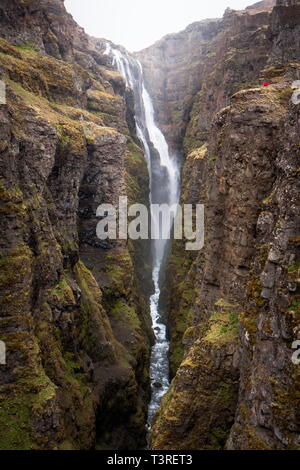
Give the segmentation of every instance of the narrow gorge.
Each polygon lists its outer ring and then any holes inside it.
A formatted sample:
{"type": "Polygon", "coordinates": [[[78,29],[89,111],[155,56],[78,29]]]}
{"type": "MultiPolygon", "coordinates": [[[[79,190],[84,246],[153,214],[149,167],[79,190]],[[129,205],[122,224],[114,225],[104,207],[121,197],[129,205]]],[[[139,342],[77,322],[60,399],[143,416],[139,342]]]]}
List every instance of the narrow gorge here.
{"type": "MultiPolygon", "coordinates": [[[[179,33],[170,34],[146,49],[133,53],[105,38],[90,37],[65,9],[64,0],[0,0],[0,346],[5,345],[5,360],[0,361],[0,450],[223,450],[296,450],[300,448],[299,188],[300,118],[300,2],[296,0],[263,0],[244,10],[227,9],[222,18],[195,22],[179,33]],[[160,227],[160,216],[153,209],[155,204],[205,206],[205,246],[199,251],[186,251],[186,240],[129,238],[101,239],[97,236],[98,208],[104,204],[119,208],[120,198],[127,198],[129,205],[149,208],[151,226],[160,227]]],[[[175,213],[169,220],[168,231],[172,232],[175,213]]]]}
{"type": "MultiPolygon", "coordinates": [[[[132,57],[125,51],[123,52],[106,43],[105,54],[112,57],[112,63],[124,78],[128,88],[132,90],[135,104],[134,109],[137,135],[141,140],[148,169],[150,183],[149,192],[149,199],[150,209],[155,204],[166,204],[170,207],[179,202],[180,174],[179,162],[176,156],[171,157],[165,137],[155,123],[153,104],[144,84],[143,71],[140,62],[132,57]]],[[[169,380],[169,362],[168,358],[169,344],[165,325],[162,321],[160,311],[160,286],[165,264],[168,257],[168,250],[170,243],[167,239],[162,239],[162,234],[158,233],[157,239],[151,240],[151,259],[152,279],[154,287],[154,292],[149,299],[152,324],[155,340],[151,353],[150,376],[152,383],[152,395],[149,406],[147,425],[150,430],[155,413],[159,407],[161,399],[168,390],[170,385],[169,380]]],[[[160,215],[152,210],[151,215],[152,222],[160,233],[160,215]]],[[[167,229],[171,238],[172,225],[174,221],[171,216],[167,229]]]]}

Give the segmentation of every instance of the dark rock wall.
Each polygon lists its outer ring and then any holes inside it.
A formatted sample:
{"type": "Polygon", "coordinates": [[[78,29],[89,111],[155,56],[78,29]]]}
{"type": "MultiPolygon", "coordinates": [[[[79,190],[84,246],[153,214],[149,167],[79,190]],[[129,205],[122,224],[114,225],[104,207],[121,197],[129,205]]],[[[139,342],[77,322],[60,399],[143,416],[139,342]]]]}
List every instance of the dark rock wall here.
{"type": "MultiPolygon", "coordinates": [[[[299,338],[299,145],[299,105],[292,104],[293,82],[299,79],[298,25],[299,14],[297,5],[275,7],[273,12],[237,12],[227,11],[222,22],[227,21],[226,37],[231,39],[224,42],[222,52],[207,81],[200,76],[198,87],[204,90],[195,96],[183,140],[185,159],[182,182],[182,203],[205,203],[206,217],[205,248],[198,254],[184,252],[184,243],[175,241],[169,264],[164,294],[171,339],[170,359],[172,373],[175,377],[156,417],[152,432],[151,445],[155,449],[299,449],[299,366],[292,363],[293,342],[299,338]],[[238,43],[245,49],[245,61],[241,63],[238,43]],[[209,84],[217,84],[215,93],[209,93],[209,84]],[[264,81],[269,81],[270,87],[257,86],[264,81]],[[242,25],[244,34],[235,34],[242,25]],[[244,78],[239,84],[236,72],[244,78]],[[230,99],[230,91],[238,91],[230,99]],[[246,83],[248,75],[252,82],[246,83]]],[[[147,64],[149,52],[145,51],[145,61],[149,84],[152,79],[147,64]]],[[[164,111],[156,100],[159,119],[164,111]]],[[[162,50],[169,41],[167,37],[159,46],[162,50]]],[[[171,144],[175,134],[168,133],[171,144]]],[[[180,100],[176,106],[185,106],[180,100]]]]}
{"type": "Polygon", "coordinates": [[[148,182],[147,169],[141,149],[135,142],[134,126],[125,119],[133,113],[125,104],[126,91],[123,79],[111,67],[96,40],[88,37],[66,12],[62,1],[0,1],[0,75],[6,84],[7,104],[0,105],[1,240],[0,253],[1,274],[0,337],[7,345],[7,364],[0,369],[0,449],[76,449],[107,448],[120,449],[139,448],[145,446],[145,426],[150,389],[148,372],[151,335],[144,285],[151,285],[146,246],[122,243],[106,244],[96,238],[96,208],[101,203],[117,203],[119,195],[126,195],[132,200],[147,203],[148,182]]]}

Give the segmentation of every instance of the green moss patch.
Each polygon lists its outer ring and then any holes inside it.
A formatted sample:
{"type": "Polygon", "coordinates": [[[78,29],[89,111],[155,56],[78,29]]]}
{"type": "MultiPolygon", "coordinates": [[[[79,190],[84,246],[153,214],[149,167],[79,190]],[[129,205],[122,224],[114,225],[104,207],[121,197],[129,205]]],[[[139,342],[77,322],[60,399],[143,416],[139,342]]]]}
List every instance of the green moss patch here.
{"type": "Polygon", "coordinates": [[[230,312],[220,311],[221,312],[216,312],[211,315],[209,323],[210,326],[208,331],[203,340],[213,343],[221,344],[229,342],[235,342],[238,338],[238,323],[239,321],[238,314],[234,312],[230,312]]]}

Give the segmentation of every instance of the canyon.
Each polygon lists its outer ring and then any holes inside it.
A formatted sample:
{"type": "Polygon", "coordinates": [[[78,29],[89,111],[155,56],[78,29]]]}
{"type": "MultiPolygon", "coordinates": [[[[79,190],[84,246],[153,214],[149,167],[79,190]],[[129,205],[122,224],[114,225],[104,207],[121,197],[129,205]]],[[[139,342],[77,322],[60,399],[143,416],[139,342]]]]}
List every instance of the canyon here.
{"type": "Polygon", "coordinates": [[[168,35],[145,50],[132,54],[106,40],[89,37],[65,10],[63,0],[0,0],[0,78],[6,85],[6,104],[0,104],[0,340],[6,342],[7,363],[0,366],[0,449],[83,450],[128,450],[150,448],[156,450],[271,450],[300,449],[300,366],[292,362],[293,342],[300,340],[299,283],[299,144],[300,106],[292,101],[295,82],[300,80],[300,4],[298,0],[264,0],[242,11],[227,9],[222,18],[195,22],[181,32],[168,35]],[[107,50],[113,48],[130,61],[132,76],[145,85],[152,100],[156,124],[166,140],[170,162],[182,167],[180,203],[205,206],[205,247],[199,252],[185,251],[186,240],[175,240],[159,258],[163,269],[153,277],[153,247],[148,240],[98,240],[96,208],[105,202],[118,206],[120,196],[127,196],[130,204],[139,203],[150,206],[149,190],[162,203],[171,193],[161,189],[166,176],[159,161],[160,153],[139,114],[146,106],[107,50]],[[151,366],[157,338],[150,317],[154,305],[162,329],[165,324],[169,343],[169,367],[171,384],[155,414],[149,437],[146,426],[153,389],[151,366]]]}

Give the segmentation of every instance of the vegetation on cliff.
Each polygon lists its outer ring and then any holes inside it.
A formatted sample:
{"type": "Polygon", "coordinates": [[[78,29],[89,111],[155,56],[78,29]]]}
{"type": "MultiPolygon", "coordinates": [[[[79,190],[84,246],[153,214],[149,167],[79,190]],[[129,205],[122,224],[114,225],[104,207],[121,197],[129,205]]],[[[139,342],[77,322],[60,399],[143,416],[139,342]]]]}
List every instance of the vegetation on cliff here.
{"type": "Polygon", "coordinates": [[[146,202],[148,185],[147,168],[140,148],[132,141],[137,138],[129,130],[124,81],[110,66],[97,45],[74,22],[66,12],[61,1],[4,2],[5,15],[1,15],[0,63],[1,78],[6,84],[7,104],[0,107],[1,192],[1,270],[0,281],[1,303],[1,338],[7,345],[7,366],[1,366],[0,404],[0,449],[79,449],[104,448],[139,448],[145,445],[145,426],[149,396],[149,360],[151,336],[145,294],[138,279],[138,273],[143,269],[144,283],[149,286],[147,247],[138,245],[102,246],[96,235],[96,208],[102,201],[114,203],[120,191],[137,201],[146,202]],[[18,30],[24,13],[29,21],[18,30]],[[144,255],[139,265],[142,250],[144,255]]]}
{"type": "Polygon", "coordinates": [[[204,250],[195,257],[185,252],[183,245],[175,241],[167,270],[165,316],[169,319],[171,371],[176,375],[156,417],[151,436],[152,449],[295,449],[299,447],[299,398],[295,392],[299,385],[299,367],[292,362],[292,344],[299,336],[299,293],[297,208],[299,204],[299,141],[297,131],[299,107],[292,103],[292,83],[299,78],[299,51],[294,40],[298,33],[299,5],[282,6],[266,11],[227,12],[222,20],[194,24],[181,34],[181,48],[177,51],[170,46],[175,37],[169,36],[140,55],[149,85],[152,89],[162,78],[166,84],[163,101],[154,93],[158,118],[163,126],[169,118],[174,125],[164,128],[175,151],[184,148],[182,203],[205,203],[206,219],[206,237],[204,250]],[[195,83],[191,71],[195,57],[186,55],[185,44],[209,34],[210,53],[205,55],[202,47],[197,48],[199,64],[198,93],[188,86],[183,89],[175,79],[176,61],[185,56],[186,66],[180,70],[189,84],[195,83]],[[168,66],[152,76],[153,64],[166,47],[173,54],[168,66]],[[174,95],[177,108],[186,109],[189,119],[173,121],[174,95]],[[179,366],[177,350],[184,359],[179,366]],[[185,101],[188,94],[192,102],[192,107],[185,101]],[[185,298],[192,293],[188,304],[185,298]],[[263,81],[271,84],[264,88],[263,81]]]}

